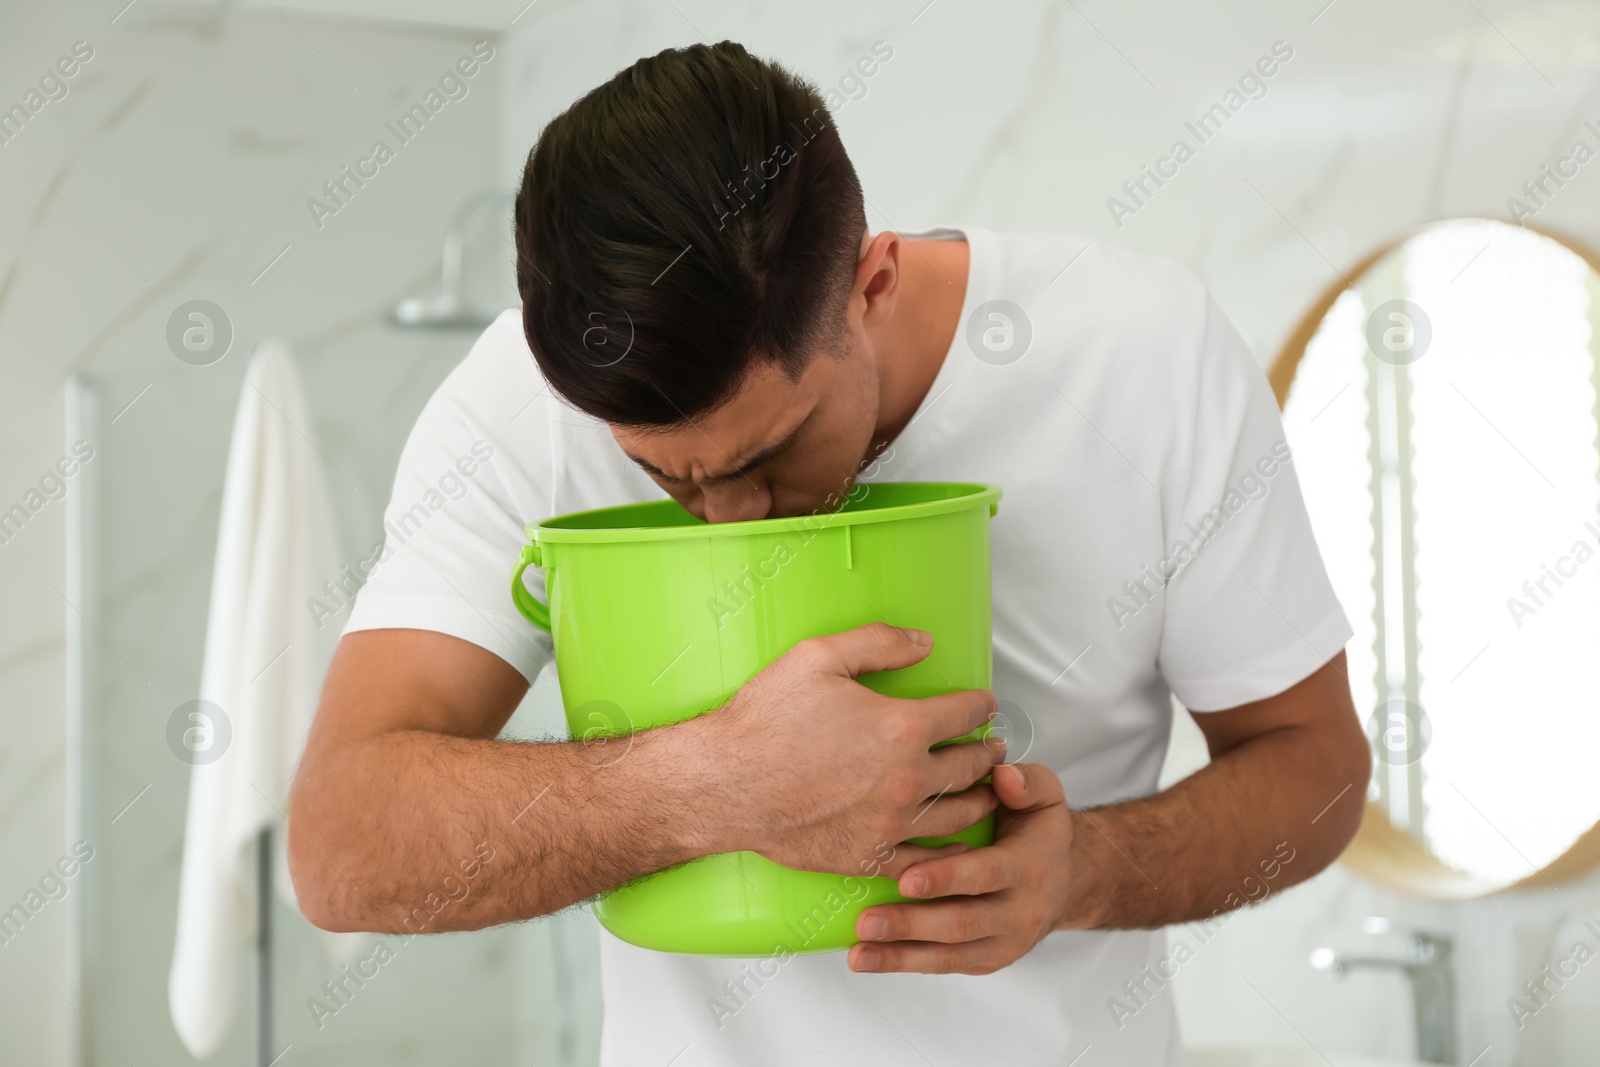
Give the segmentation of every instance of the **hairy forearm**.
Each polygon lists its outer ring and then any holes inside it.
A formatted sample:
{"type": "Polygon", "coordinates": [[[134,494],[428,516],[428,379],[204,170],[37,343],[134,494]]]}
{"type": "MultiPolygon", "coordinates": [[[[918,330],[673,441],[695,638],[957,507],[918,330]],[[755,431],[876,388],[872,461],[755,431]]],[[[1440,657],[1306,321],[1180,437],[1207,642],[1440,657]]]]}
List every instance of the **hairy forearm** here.
{"type": "Polygon", "coordinates": [[[1336,859],[1358,827],[1364,806],[1369,769],[1363,748],[1358,755],[1348,743],[1334,749],[1344,755],[1330,759],[1327,732],[1290,726],[1258,737],[1228,752],[1189,777],[1152,796],[1072,813],[1075,824],[1068,863],[1070,904],[1058,928],[1150,928],[1208,918],[1310,878],[1336,859]]]}
{"type": "Polygon", "coordinates": [[[290,810],[290,856],[302,909],[320,927],[339,930],[434,932],[474,929],[548,914],[634,878],[715,851],[705,788],[684,769],[695,764],[684,752],[695,743],[693,722],[598,744],[580,742],[528,743],[458,737],[425,730],[390,731],[309,752],[298,773],[290,810]]]}

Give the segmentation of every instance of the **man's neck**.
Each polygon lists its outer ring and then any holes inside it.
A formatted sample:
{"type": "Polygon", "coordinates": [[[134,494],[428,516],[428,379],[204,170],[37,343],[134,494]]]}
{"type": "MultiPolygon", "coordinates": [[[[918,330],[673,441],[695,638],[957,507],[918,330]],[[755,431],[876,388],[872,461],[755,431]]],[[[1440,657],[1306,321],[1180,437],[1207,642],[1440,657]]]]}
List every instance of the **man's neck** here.
{"type": "Polygon", "coordinates": [[[874,458],[905,429],[936,379],[954,339],[968,282],[969,246],[965,240],[902,240],[899,258],[901,278],[894,316],[878,345],[880,386],[879,421],[868,458],[874,458]]]}

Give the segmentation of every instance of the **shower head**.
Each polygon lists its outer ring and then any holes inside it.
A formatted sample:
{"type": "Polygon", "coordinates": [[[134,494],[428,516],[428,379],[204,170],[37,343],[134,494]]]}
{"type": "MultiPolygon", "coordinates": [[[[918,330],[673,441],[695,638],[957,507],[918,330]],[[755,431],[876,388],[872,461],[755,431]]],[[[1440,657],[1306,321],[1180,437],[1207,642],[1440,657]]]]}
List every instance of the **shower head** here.
{"type": "Polygon", "coordinates": [[[444,330],[455,329],[484,329],[500,314],[501,309],[468,305],[459,294],[462,252],[465,231],[473,213],[482,214],[478,205],[493,201],[513,201],[511,194],[501,191],[492,190],[473,194],[456,212],[447,231],[442,252],[442,284],[440,293],[431,297],[409,297],[399,302],[389,313],[388,322],[403,328],[444,330]]]}
{"type": "Polygon", "coordinates": [[[499,312],[485,308],[476,308],[464,305],[456,294],[446,292],[430,298],[414,297],[404,299],[390,311],[389,320],[394,326],[417,329],[483,329],[493,322],[499,312]]]}

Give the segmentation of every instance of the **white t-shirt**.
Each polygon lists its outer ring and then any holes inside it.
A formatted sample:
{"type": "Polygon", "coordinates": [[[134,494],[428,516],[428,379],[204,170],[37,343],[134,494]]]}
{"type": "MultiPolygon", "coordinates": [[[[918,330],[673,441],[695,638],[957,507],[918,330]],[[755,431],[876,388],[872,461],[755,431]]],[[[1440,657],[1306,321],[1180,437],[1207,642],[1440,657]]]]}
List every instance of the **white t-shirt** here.
{"type": "MultiPolygon", "coordinates": [[[[992,523],[994,688],[1010,720],[1011,756],[1051,766],[1074,807],[1103,804],[1154,792],[1169,735],[1172,694],[1193,711],[1225,709],[1280,693],[1331,659],[1352,634],[1320,560],[1270,387],[1246,345],[1199,281],[1175,263],[1067,234],[942,227],[905,237],[969,240],[971,269],[957,334],[919,411],[866,480],[995,482],[1005,493],[992,523]]],[[[970,1063],[1067,1064],[1092,1044],[1090,1063],[1176,1066],[1183,1061],[1170,984],[1151,978],[1174,973],[1163,931],[1054,932],[1014,965],[989,976],[850,973],[843,952],[762,961],[661,954],[629,945],[602,930],[603,1067],[970,1063]]],[[[528,524],[558,513],[666,497],[618,448],[605,425],[551,395],[525,341],[517,312],[504,313],[430,399],[404,449],[385,523],[393,555],[378,565],[357,598],[345,631],[392,627],[438,630],[488,648],[533,681],[553,655],[550,637],[517,614],[507,580],[528,524]]]]}

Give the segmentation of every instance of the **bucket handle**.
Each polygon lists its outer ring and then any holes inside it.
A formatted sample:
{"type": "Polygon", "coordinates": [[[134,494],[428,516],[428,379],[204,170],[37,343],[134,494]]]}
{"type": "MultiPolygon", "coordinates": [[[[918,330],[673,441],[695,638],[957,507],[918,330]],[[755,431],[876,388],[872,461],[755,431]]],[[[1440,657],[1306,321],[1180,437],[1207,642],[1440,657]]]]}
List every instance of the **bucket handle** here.
{"type": "Polygon", "coordinates": [[[529,565],[541,566],[540,555],[537,544],[528,544],[523,546],[519,559],[511,577],[511,588],[513,601],[522,615],[547,632],[551,632],[551,626],[548,607],[537,599],[527,588],[522,581],[523,574],[529,565]]]}

